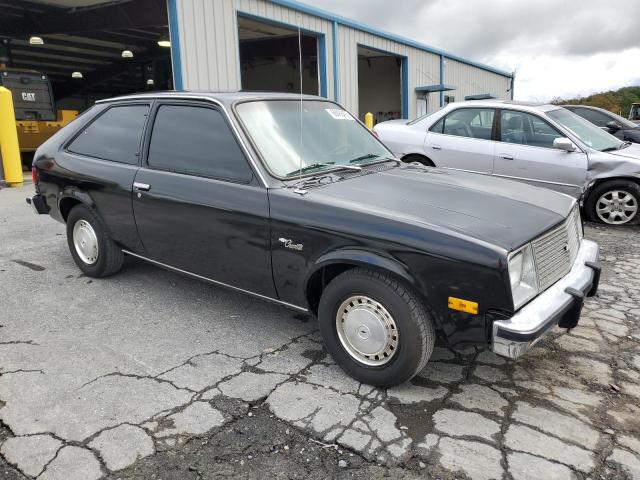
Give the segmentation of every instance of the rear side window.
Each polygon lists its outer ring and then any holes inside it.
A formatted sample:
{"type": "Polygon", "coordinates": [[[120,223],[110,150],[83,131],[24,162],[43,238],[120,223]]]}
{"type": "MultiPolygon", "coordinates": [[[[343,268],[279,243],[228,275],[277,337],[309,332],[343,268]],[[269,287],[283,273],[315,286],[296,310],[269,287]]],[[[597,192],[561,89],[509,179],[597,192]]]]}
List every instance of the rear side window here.
{"type": "Polygon", "coordinates": [[[435,124],[431,129],[431,132],[477,139],[491,140],[492,136],[492,129],[494,114],[494,109],[467,108],[469,109],[459,109],[452,112],[435,124]]]}
{"type": "Polygon", "coordinates": [[[212,108],[182,105],[160,105],[155,120],[149,148],[148,163],[150,167],[175,172],[216,178],[246,183],[252,179],[252,172],[234,136],[220,112],[212,108]]]}
{"type": "Polygon", "coordinates": [[[79,136],[74,139],[67,149],[71,152],[96,158],[129,164],[137,164],[144,125],[149,112],[149,105],[125,105],[111,107],[85,128],[79,136]]]}

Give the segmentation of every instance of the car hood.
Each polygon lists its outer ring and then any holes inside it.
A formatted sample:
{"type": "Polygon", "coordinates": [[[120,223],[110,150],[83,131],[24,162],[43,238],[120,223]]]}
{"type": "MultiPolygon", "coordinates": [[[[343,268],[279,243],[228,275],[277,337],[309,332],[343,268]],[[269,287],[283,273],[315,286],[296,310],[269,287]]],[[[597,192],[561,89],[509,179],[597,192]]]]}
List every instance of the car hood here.
{"type": "Polygon", "coordinates": [[[632,143],[624,148],[607,152],[603,152],[616,157],[621,157],[625,159],[631,159],[636,161],[640,161],[640,144],[632,143]]]}
{"type": "Polygon", "coordinates": [[[479,174],[410,166],[402,166],[373,174],[357,176],[333,183],[314,191],[313,195],[322,195],[325,202],[344,204],[348,208],[367,214],[381,215],[395,220],[437,229],[447,229],[510,251],[526,243],[559,223],[568,216],[575,201],[571,196],[517,182],[479,174]]]}

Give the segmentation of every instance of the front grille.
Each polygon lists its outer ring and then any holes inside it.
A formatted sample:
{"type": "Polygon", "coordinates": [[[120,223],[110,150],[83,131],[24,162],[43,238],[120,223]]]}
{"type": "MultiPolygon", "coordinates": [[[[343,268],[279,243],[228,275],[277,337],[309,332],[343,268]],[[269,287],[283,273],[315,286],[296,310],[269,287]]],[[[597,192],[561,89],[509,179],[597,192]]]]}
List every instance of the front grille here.
{"type": "Polygon", "coordinates": [[[555,228],[532,242],[533,251],[540,291],[544,291],[569,272],[575,260],[579,248],[582,229],[579,211],[576,206],[562,225],[555,228]]]}

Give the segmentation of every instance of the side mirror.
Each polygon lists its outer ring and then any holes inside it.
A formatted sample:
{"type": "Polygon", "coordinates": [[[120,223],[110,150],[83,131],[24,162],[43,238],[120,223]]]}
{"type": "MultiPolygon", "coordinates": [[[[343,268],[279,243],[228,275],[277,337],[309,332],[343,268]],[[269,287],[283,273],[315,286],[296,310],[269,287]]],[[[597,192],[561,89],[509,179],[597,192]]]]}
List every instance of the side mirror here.
{"type": "Polygon", "coordinates": [[[622,126],[618,123],[614,121],[611,121],[606,124],[606,128],[610,131],[612,132],[616,132],[622,128],[622,126]]]}
{"type": "Polygon", "coordinates": [[[561,150],[568,152],[572,152],[576,150],[575,146],[571,140],[565,137],[558,137],[560,138],[555,138],[553,142],[553,148],[561,150]]]}

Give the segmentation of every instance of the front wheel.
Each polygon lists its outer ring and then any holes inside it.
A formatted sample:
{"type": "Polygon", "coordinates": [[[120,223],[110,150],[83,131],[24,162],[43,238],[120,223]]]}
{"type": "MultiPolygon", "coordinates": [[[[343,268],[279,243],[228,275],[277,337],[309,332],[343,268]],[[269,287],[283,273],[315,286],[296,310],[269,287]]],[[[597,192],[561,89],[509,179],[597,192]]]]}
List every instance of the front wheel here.
{"type": "Polygon", "coordinates": [[[111,239],[104,224],[95,212],[83,205],[77,205],[71,211],[67,219],[67,238],[70,251],[75,262],[85,275],[92,277],[104,277],[116,273],[122,266],[124,260],[122,251],[111,239]]]}
{"type": "Polygon", "coordinates": [[[412,291],[394,279],[382,273],[356,267],[343,273],[329,283],[321,296],[318,313],[319,326],[327,349],[336,361],[349,375],[366,384],[382,387],[388,387],[408,381],[423,369],[432,353],[435,342],[435,332],[433,324],[423,304],[412,291]]]}
{"type": "Polygon", "coordinates": [[[585,210],[590,220],[612,225],[619,225],[636,224],[640,219],[639,211],[640,199],[640,186],[634,182],[620,179],[622,180],[612,180],[604,182],[597,186],[590,194],[585,204],[585,210]]]}

